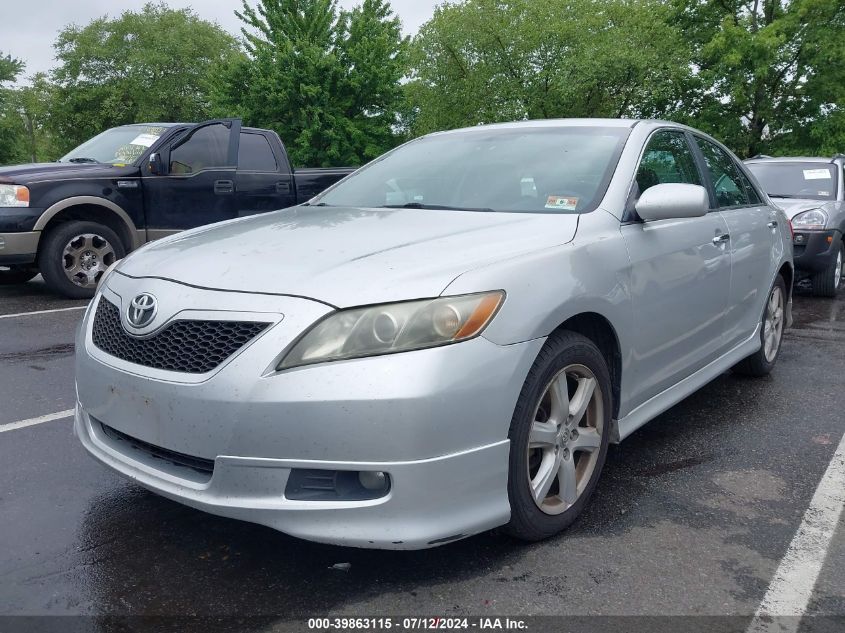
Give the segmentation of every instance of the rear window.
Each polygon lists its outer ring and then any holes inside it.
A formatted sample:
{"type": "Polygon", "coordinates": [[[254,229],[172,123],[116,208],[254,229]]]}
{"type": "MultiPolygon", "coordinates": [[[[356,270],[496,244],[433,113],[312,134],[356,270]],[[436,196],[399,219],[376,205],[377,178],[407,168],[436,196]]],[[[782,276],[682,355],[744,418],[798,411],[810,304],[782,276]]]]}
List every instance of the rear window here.
{"type": "Polygon", "coordinates": [[[263,135],[251,133],[241,133],[240,140],[238,158],[238,169],[246,171],[273,172],[278,171],[277,163],[271,147],[267,139],[263,135]]]}
{"type": "Polygon", "coordinates": [[[834,200],[837,184],[837,171],[834,164],[814,162],[773,162],[747,162],[748,169],[752,172],[766,192],[772,197],[816,199],[821,200],[834,200]]]}

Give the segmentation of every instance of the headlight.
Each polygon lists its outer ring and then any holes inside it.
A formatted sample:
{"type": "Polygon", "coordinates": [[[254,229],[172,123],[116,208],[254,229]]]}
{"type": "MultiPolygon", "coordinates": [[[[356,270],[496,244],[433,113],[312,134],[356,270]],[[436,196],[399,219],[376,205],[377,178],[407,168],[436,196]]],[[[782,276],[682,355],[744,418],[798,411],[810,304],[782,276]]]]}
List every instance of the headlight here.
{"type": "Polygon", "coordinates": [[[278,370],[306,364],[399,352],[443,345],[466,340],[480,334],[495,314],[505,296],[503,290],[485,293],[380,305],[339,311],[319,322],[299,340],[278,365],[278,370]]]}
{"type": "Polygon", "coordinates": [[[29,207],[30,193],[27,187],[20,185],[14,185],[0,184],[0,207],[29,207]]]}
{"type": "Polygon", "coordinates": [[[795,229],[807,230],[820,229],[824,229],[828,221],[828,217],[826,213],[820,209],[812,209],[798,214],[792,219],[792,223],[795,229]]]}

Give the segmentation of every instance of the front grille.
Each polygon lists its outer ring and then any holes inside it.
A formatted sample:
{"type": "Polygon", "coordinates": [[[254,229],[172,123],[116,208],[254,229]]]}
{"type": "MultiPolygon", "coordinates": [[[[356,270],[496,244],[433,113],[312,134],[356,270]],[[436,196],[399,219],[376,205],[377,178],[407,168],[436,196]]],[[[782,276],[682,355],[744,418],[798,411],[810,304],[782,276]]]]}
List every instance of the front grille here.
{"type": "Polygon", "coordinates": [[[269,326],[267,322],[246,322],[215,320],[178,320],[171,323],[153,336],[142,338],[132,337],[123,329],[118,308],[102,296],[93,321],[93,344],[106,353],[126,361],[153,368],[195,374],[201,374],[212,370],[269,326]]]}
{"type": "MultiPolygon", "coordinates": [[[[177,466],[184,467],[209,476],[213,473],[214,461],[181,453],[167,449],[139,440],[98,421],[104,434],[116,444],[123,444],[125,448],[138,450],[151,457],[163,460],[177,466]]],[[[127,454],[127,450],[121,450],[122,453],[127,454]]]]}

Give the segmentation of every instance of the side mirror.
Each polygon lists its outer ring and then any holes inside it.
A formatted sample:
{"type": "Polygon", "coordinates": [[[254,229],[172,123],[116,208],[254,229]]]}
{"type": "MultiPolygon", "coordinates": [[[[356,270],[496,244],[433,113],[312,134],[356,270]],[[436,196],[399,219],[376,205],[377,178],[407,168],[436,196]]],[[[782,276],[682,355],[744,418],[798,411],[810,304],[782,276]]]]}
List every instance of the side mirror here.
{"type": "Polygon", "coordinates": [[[149,172],[154,175],[163,175],[165,170],[164,169],[164,165],[160,154],[156,152],[149,155],[148,168],[149,172]]]}
{"type": "Polygon", "coordinates": [[[640,218],[646,221],[700,217],[707,214],[709,207],[709,198],[705,188],[698,185],[675,183],[665,183],[652,186],[643,193],[635,205],[636,211],[640,218]]]}

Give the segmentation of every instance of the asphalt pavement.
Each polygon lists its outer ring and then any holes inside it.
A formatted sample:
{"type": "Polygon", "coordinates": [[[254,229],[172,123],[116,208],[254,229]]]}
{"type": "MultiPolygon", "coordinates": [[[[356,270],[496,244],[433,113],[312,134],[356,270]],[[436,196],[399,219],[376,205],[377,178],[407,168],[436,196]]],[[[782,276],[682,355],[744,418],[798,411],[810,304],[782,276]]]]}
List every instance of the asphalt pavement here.
{"type": "MultiPolygon", "coordinates": [[[[845,292],[836,300],[817,299],[799,291],[795,301],[795,327],[787,333],[778,365],[771,376],[756,380],[725,374],[641,429],[619,446],[612,446],[603,476],[588,511],[564,535],[530,546],[493,532],[423,552],[381,552],[311,544],[256,525],[214,517],[159,497],[111,473],[88,457],[73,437],[70,418],[39,420],[73,407],[73,337],[85,303],[52,298],[39,279],[22,286],[0,288],[0,432],[0,488],[0,633],[13,630],[104,630],[114,615],[130,630],[135,616],[212,616],[231,630],[267,630],[316,616],[495,616],[564,615],[570,619],[534,622],[533,628],[555,628],[563,622],[595,623],[575,616],[677,616],[649,623],[649,631],[666,621],[674,632],[691,630],[705,616],[718,616],[743,629],[783,572],[796,538],[816,510],[811,505],[845,432],[845,292]],[[79,618],[21,618],[21,616],[87,616],[79,618]]],[[[845,630],[845,513],[831,538],[816,547],[820,566],[803,619],[794,621],[792,630],[845,630]]],[[[807,575],[805,561],[799,556],[797,573],[807,575]]]]}

